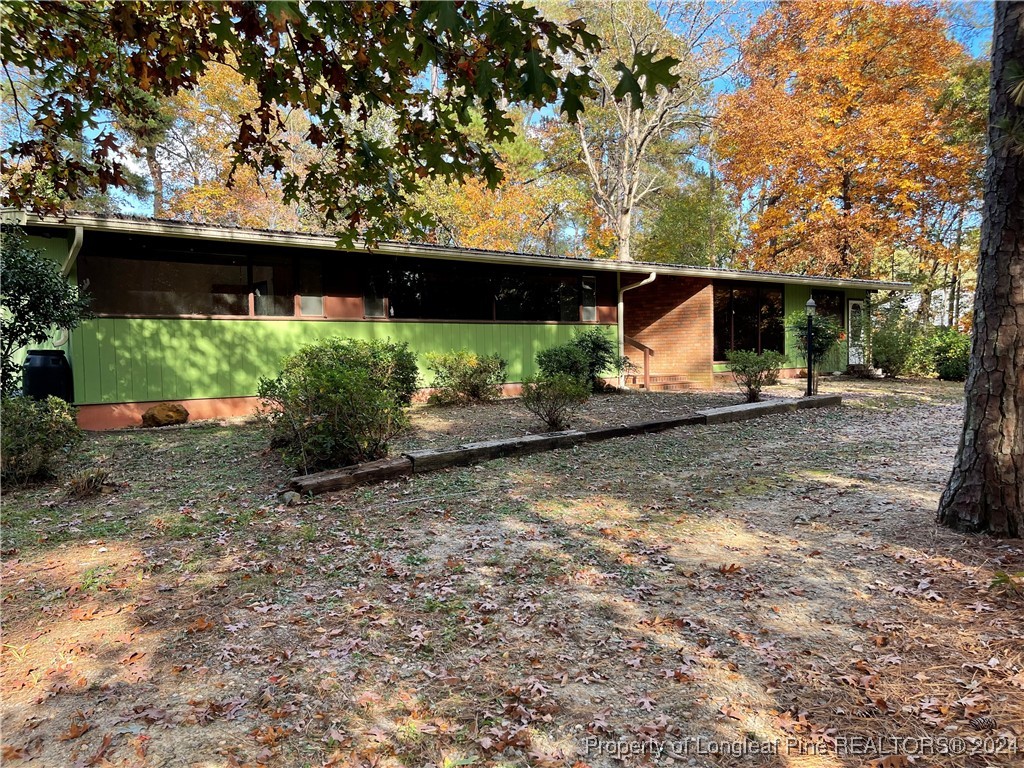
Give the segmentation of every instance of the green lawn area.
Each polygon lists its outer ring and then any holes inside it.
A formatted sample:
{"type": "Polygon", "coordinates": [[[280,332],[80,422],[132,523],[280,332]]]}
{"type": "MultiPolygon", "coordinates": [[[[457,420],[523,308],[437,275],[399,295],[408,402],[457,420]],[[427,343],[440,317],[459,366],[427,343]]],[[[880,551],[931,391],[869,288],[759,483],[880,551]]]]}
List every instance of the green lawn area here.
{"type": "MultiPolygon", "coordinates": [[[[933,514],[959,438],[961,385],[938,382],[867,382],[825,379],[821,391],[844,391],[847,405],[719,426],[685,428],[414,477],[285,506],[277,498],[289,474],[254,425],[92,434],[72,468],[108,467],[118,490],[75,503],[56,485],[3,493],[2,718],[5,764],[20,758],[28,765],[366,766],[621,766],[606,750],[613,741],[663,746],[650,760],[655,765],[864,766],[878,754],[835,754],[850,738],[1000,737],[1024,725],[1024,595],[990,584],[1000,571],[1024,571],[1023,544],[967,537],[935,527],[933,514]],[[696,741],[779,743],[779,754],[743,757],[696,754],[696,741]]],[[[915,766],[1014,766],[1021,756],[1004,754],[923,757],[915,766]]],[[[419,427],[455,436],[459,413],[424,410],[419,427]]],[[[773,395],[796,394],[798,382],[773,387],[773,395]]]]}

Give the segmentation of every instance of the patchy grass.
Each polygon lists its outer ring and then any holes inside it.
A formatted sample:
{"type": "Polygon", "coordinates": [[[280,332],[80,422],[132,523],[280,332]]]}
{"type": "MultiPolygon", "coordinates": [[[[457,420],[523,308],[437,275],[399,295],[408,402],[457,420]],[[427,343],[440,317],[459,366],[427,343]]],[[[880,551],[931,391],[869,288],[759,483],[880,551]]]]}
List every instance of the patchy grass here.
{"type": "MultiPolygon", "coordinates": [[[[1000,575],[1024,571],[1022,543],[964,537],[933,526],[934,509],[958,439],[960,386],[935,382],[863,382],[825,379],[821,389],[844,389],[849,408],[781,415],[713,428],[686,428],[452,470],[282,506],[276,496],[289,474],[251,426],[91,435],[78,462],[110,469],[118,491],[73,503],[61,487],[35,487],[3,495],[3,646],[0,650],[4,765],[153,765],[606,766],[622,764],[585,746],[622,740],[681,749],[686,740],[779,743],[780,754],[736,756],[654,753],[656,765],[865,766],[877,755],[835,751],[851,739],[964,737],[990,748],[1022,728],[1024,688],[1024,595],[1000,575]]],[[[1015,766],[1021,755],[923,755],[914,766],[1015,766]]],[[[783,383],[772,394],[796,393],[798,384],[783,383]]]]}

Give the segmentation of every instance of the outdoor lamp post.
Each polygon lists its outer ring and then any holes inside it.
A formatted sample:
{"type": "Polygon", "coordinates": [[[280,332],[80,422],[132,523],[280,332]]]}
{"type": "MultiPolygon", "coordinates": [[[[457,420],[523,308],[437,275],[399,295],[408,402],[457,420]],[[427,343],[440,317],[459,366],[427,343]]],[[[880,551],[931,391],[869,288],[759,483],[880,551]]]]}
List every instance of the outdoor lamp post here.
{"type": "Polygon", "coordinates": [[[807,377],[806,396],[813,396],[813,318],[815,314],[816,305],[812,297],[810,298],[805,305],[807,320],[807,377]]]}

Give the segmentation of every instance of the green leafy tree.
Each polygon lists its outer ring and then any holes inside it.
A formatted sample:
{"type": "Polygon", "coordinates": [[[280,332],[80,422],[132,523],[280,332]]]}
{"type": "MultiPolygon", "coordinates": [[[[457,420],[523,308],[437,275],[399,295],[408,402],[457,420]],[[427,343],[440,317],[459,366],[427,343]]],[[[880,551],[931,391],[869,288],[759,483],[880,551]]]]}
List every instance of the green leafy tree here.
{"type": "Polygon", "coordinates": [[[640,259],[650,261],[705,266],[728,266],[738,245],[737,232],[737,213],[723,189],[707,174],[694,175],[693,180],[661,196],[659,208],[650,226],[641,234],[639,246],[640,259]]]}
{"type": "Polygon", "coordinates": [[[64,278],[59,264],[43,256],[40,251],[29,248],[24,235],[18,228],[4,227],[0,233],[0,333],[0,390],[6,396],[16,389],[20,378],[20,367],[13,357],[16,351],[29,344],[46,342],[55,328],[72,329],[89,316],[89,299],[64,278]]]}
{"type": "MultiPolygon", "coordinates": [[[[489,143],[513,137],[510,105],[525,103],[537,109],[555,103],[573,121],[594,91],[592,69],[585,63],[567,67],[566,59],[581,60],[598,48],[598,39],[578,21],[558,25],[524,3],[440,2],[253,3],[71,2],[9,2],[0,21],[4,73],[10,81],[25,76],[39,81],[35,97],[13,106],[23,128],[6,146],[5,184],[11,205],[52,212],[60,199],[75,199],[86,182],[104,189],[126,184],[119,137],[105,126],[107,116],[131,114],[143,122],[153,113],[136,91],[167,98],[194,86],[213,62],[231,62],[258,96],[258,104],[237,117],[233,165],[278,175],[285,202],[302,200],[322,211],[327,225],[342,229],[347,241],[361,234],[372,241],[425,222],[407,203],[424,178],[481,178],[494,186],[502,177],[497,158],[466,135],[473,109],[480,115],[489,143]],[[290,166],[291,142],[281,127],[292,110],[304,111],[310,123],[304,139],[327,153],[301,170],[290,166]],[[61,148],[67,136],[87,136],[89,163],[81,162],[61,148]],[[380,118],[390,124],[387,132],[370,129],[380,118]],[[432,75],[442,87],[424,87],[432,75]]],[[[633,63],[648,74],[638,77],[623,67],[615,87],[620,96],[638,99],[674,82],[671,59],[656,59],[652,51],[633,63]]]]}
{"type": "Polygon", "coordinates": [[[633,239],[642,216],[655,205],[659,196],[677,183],[681,166],[678,160],[696,147],[709,121],[708,103],[714,81],[727,67],[725,35],[721,34],[730,3],[625,0],[612,3],[577,3],[555,5],[563,14],[582,14],[589,30],[600,36],[601,48],[584,51],[577,60],[595,74],[596,92],[579,120],[571,124],[557,124],[555,154],[566,171],[586,181],[593,202],[612,241],[610,251],[619,260],[633,260],[633,239]]]}

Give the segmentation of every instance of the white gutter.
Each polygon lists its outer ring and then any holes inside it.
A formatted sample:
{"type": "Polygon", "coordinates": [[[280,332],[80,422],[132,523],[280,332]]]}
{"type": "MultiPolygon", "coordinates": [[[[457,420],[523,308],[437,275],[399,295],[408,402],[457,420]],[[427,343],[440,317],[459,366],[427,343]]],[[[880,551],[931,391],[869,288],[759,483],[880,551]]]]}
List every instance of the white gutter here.
{"type": "Polygon", "coordinates": [[[74,265],[83,243],[84,237],[84,227],[77,224],[74,228],[73,240],[68,252],[67,258],[65,260],[62,267],[62,276],[67,277],[74,265]]]}
{"type": "MultiPolygon", "coordinates": [[[[629,290],[653,283],[657,277],[657,272],[652,270],[647,278],[636,283],[625,286],[621,286],[621,273],[618,277],[617,331],[618,345],[618,353],[620,357],[624,356],[625,341],[624,340],[624,293],[629,290]]],[[[620,372],[619,377],[619,388],[624,387],[624,372],[620,372]]]]}

